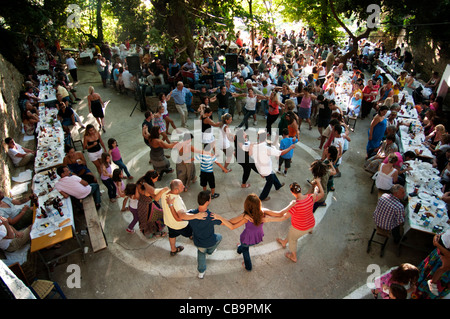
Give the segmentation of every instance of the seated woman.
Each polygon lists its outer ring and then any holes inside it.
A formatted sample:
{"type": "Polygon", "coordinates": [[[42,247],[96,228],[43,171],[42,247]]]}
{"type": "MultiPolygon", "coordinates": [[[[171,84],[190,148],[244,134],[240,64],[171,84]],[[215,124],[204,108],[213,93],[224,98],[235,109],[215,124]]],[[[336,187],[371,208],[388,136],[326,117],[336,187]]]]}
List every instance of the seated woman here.
{"type": "Polygon", "coordinates": [[[431,133],[426,136],[425,141],[426,144],[429,149],[434,153],[437,146],[442,140],[444,134],[446,133],[445,126],[441,124],[437,124],[431,133]]]}
{"type": "MultiPolygon", "coordinates": [[[[398,170],[398,177],[397,184],[404,186],[405,182],[405,173],[408,171],[412,170],[412,167],[410,167],[409,163],[405,163],[408,161],[413,160],[416,158],[416,154],[412,151],[407,151],[402,156],[402,154],[398,152],[394,152],[398,159],[394,164],[394,168],[398,170]]],[[[388,162],[389,158],[384,158],[386,159],[382,162],[385,164],[389,163],[388,162]]]]}
{"type": "Polygon", "coordinates": [[[36,135],[36,132],[35,132],[38,121],[39,123],[39,119],[38,115],[34,114],[29,110],[25,110],[22,116],[22,121],[25,134],[25,135],[30,136],[36,135]]]}
{"type": "Polygon", "coordinates": [[[432,151],[436,156],[440,156],[440,155],[445,153],[449,148],[450,150],[450,134],[448,133],[444,133],[441,138],[432,151]]]}
{"type": "Polygon", "coordinates": [[[426,112],[425,111],[425,116],[422,121],[422,124],[424,128],[424,133],[426,136],[432,133],[435,127],[435,112],[429,108],[428,108],[426,112]]]}
{"type": "Polygon", "coordinates": [[[388,157],[387,163],[381,163],[380,167],[378,171],[374,177],[375,179],[375,184],[379,191],[379,197],[383,193],[390,191],[392,187],[398,180],[398,170],[394,166],[398,159],[397,155],[395,153],[391,153],[388,157]]]}
{"type": "Polygon", "coordinates": [[[61,103],[59,106],[59,110],[57,114],[58,120],[60,121],[64,131],[67,135],[70,135],[70,126],[74,126],[75,124],[75,116],[73,110],[69,107],[68,107],[66,103],[61,103]]]}
{"type": "Polygon", "coordinates": [[[63,164],[67,166],[72,173],[78,176],[90,184],[93,183],[97,183],[96,179],[92,172],[88,169],[85,158],[82,152],[78,151],[75,151],[74,147],[69,145],[65,145],[65,151],[66,155],[63,160],[63,164]]]}
{"type": "Polygon", "coordinates": [[[354,96],[350,99],[348,107],[348,114],[352,116],[359,117],[359,115],[361,111],[361,102],[362,102],[361,98],[361,94],[358,90],[358,92],[356,92],[354,96]]]}
{"type": "Polygon", "coordinates": [[[391,134],[387,136],[385,142],[384,140],[380,148],[376,154],[368,159],[366,161],[364,165],[365,170],[370,172],[374,174],[378,171],[380,165],[386,157],[387,157],[392,153],[394,153],[398,151],[398,147],[395,142],[395,136],[391,134]]]}

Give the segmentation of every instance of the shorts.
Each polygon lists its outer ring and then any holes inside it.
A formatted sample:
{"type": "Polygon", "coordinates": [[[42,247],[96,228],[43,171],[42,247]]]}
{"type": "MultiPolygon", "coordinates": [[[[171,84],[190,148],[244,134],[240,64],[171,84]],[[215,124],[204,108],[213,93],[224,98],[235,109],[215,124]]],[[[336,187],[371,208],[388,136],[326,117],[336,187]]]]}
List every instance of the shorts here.
{"type": "Polygon", "coordinates": [[[162,115],[163,120],[164,119],[169,116],[169,113],[162,115]]]}
{"type": "Polygon", "coordinates": [[[92,152],[88,152],[88,156],[91,161],[93,162],[97,160],[101,159],[101,156],[103,152],[103,149],[100,149],[99,151],[91,153],[92,152]]]}
{"type": "Polygon", "coordinates": [[[330,119],[331,118],[318,118],[317,121],[317,126],[321,128],[325,128],[329,125],[330,119]]]}
{"type": "Polygon", "coordinates": [[[215,188],[215,180],[214,173],[212,172],[205,172],[201,171],[200,174],[200,186],[205,187],[206,187],[208,184],[210,188],[213,189],[215,188]]]}
{"type": "Polygon", "coordinates": [[[279,160],[279,167],[281,167],[283,163],[285,164],[285,168],[287,169],[290,168],[292,160],[293,159],[290,159],[282,158],[280,155],[279,160]]]}
{"type": "Polygon", "coordinates": [[[169,227],[167,227],[168,229],[169,238],[175,238],[181,235],[185,237],[190,237],[194,234],[190,225],[187,225],[187,226],[181,229],[173,229],[169,227]]]}
{"type": "Polygon", "coordinates": [[[61,121],[61,125],[65,126],[69,126],[73,124],[72,121],[72,119],[70,118],[65,118],[61,121]]]}

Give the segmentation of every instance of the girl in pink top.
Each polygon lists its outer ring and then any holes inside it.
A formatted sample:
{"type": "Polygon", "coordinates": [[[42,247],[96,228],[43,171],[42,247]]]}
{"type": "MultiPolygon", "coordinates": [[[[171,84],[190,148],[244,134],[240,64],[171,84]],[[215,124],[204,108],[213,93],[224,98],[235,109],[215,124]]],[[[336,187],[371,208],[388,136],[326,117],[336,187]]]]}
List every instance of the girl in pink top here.
{"type": "Polygon", "coordinates": [[[116,202],[116,188],[112,179],[112,177],[111,156],[107,153],[102,153],[101,160],[100,168],[101,172],[101,175],[100,175],[102,183],[104,184],[108,191],[108,196],[110,200],[112,203],[116,202]]]}
{"type": "Polygon", "coordinates": [[[124,198],[121,211],[123,212],[126,211],[126,206],[128,198],[125,194],[124,191],[126,186],[124,182],[123,183],[123,178],[124,178],[122,170],[120,168],[114,169],[112,175],[112,179],[116,188],[116,193],[117,197],[121,197],[124,198]]]}
{"type": "Polygon", "coordinates": [[[129,172],[126,165],[123,162],[122,158],[117,142],[114,138],[109,138],[108,143],[109,153],[111,157],[113,162],[122,170],[124,171],[128,178],[129,179],[133,179],[133,177],[129,172]]]}

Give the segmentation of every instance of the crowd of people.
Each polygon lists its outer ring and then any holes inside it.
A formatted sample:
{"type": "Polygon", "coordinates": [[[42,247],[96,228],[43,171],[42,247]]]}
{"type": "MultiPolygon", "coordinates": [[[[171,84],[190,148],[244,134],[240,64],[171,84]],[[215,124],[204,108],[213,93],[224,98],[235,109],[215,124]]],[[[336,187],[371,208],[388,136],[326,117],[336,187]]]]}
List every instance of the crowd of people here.
{"type": "MultiPolygon", "coordinates": [[[[313,30],[304,28],[289,35],[284,31],[270,38],[256,36],[254,47],[244,42],[238,32],[234,42],[237,48],[232,50],[237,56],[237,69],[227,71],[225,54],[229,48],[223,36],[211,34],[198,36],[196,55],[180,65],[175,58],[163,62],[145,46],[135,46],[141,65],[139,75],[153,91],[160,85],[171,84],[170,92],[158,95],[159,104],[156,110],[147,110],[142,125],[142,136],[146,145],[150,147],[150,164],[154,167],[135,181],[124,162],[115,139],[110,137],[106,147],[101,135],[105,130],[103,109],[104,103],[93,87],[89,88],[88,105],[98,125],[87,124],[82,144],[97,172],[91,172],[82,153],[67,145],[64,163],[57,171],[60,178],[56,187],[62,195],[82,199],[92,194],[98,209],[101,203],[98,180],[102,181],[111,202],[123,197],[122,211],[130,210],[134,218],[125,231],[134,234],[136,224],[145,237],[168,237],[171,249],[170,256],[176,256],[184,247],[175,243],[178,236],[191,237],[198,250],[198,276],[203,279],[206,269],[206,257],[215,251],[223,237],[214,231],[214,225],[224,225],[232,230],[244,225],[237,252],[243,255],[243,267],[249,271],[253,268],[248,247],[261,243],[264,233],[262,224],[290,219],[290,227],[286,237],[276,239],[281,246],[290,250],[284,255],[293,262],[298,261],[297,240],[313,231],[315,224],[314,211],[325,204],[328,193],[335,190],[335,179],[341,176],[340,166],[351,141],[348,115],[361,118],[372,117],[368,135],[365,169],[386,179],[377,183],[377,187],[385,192],[380,198],[374,213],[375,222],[385,222],[384,228],[398,241],[398,228],[405,220],[404,186],[407,169],[401,163],[416,156],[412,153],[398,154],[399,109],[404,102],[397,97],[402,89],[414,93],[414,72],[408,50],[401,48],[387,52],[382,41],[372,44],[364,40],[359,43],[347,42],[344,47],[316,44],[313,30]],[[295,181],[288,186],[294,199],[281,211],[273,211],[263,207],[263,202],[270,200],[272,186],[277,190],[285,186],[276,175],[286,175],[294,159],[294,149],[301,138],[303,120],[310,130],[317,125],[321,158],[311,162],[309,187],[306,191],[295,181]],[[242,167],[241,188],[249,188],[248,179],[252,170],[266,180],[260,195],[251,193],[244,201],[243,213],[230,219],[211,212],[207,206],[220,195],[216,189],[214,173],[216,164],[225,175],[233,169],[233,161],[242,167]],[[402,64],[406,71],[394,82],[385,80],[376,67],[378,58],[385,53],[402,64]],[[346,69],[352,69],[351,91],[345,111],[336,104],[336,86],[346,69]],[[195,162],[200,164],[200,184],[203,189],[198,195],[198,208],[187,209],[182,196],[197,179],[195,162]],[[201,122],[201,135],[196,137],[189,130],[189,111],[201,122]],[[176,176],[168,184],[163,176],[174,172],[165,149],[175,150],[176,176]],[[181,119],[179,126],[170,118],[168,103],[172,99],[181,119]],[[258,130],[254,141],[247,134],[251,118],[258,130]],[[354,45],[359,47],[357,55],[344,60],[344,56],[354,45]],[[266,124],[258,128],[258,117],[264,118],[266,124]],[[180,141],[171,141],[171,134],[182,136],[180,141]],[[239,123],[233,133],[231,122],[237,119],[239,123]],[[195,147],[194,138],[201,139],[201,148],[195,147]],[[163,188],[156,188],[157,181],[170,185],[163,188]],[[193,102],[194,93],[200,98],[200,105],[193,102]],[[212,120],[215,107],[216,103],[218,120],[212,120]],[[219,129],[220,137],[216,139],[213,129],[219,129]],[[273,160],[277,161],[278,170],[273,170],[273,160]]],[[[434,90],[429,100],[421,99],[415,105],[426,131],[427,141],[435,156],[433,164],[441,173],[445,202],[449,203],[450,139],[444,124],[442,98],[435,96],[440,74],[436,73],[426,85],[434,90]]],[[[134,90],[138,78],[129,72],[125,53],[131,45],[110,46],[106,44],[96,49],[96,66],[105,87],[110,83],[119,91],[134,90]]],[[[52,69],[58,98],[59,118],[64,128],[76,124],[78,115],[71,108],[77,101],[76,92],[63,68],[56,64],[52,69]]],[[[450,249],[447,237],[439,236],[444,241],[436,243],[441,257],[433,260],[441,265],[438,277],[433,277],[429,291],[442,295],[448,293],[448,253],[450,249]]],[[[38,82],[36,72],[27,77],[26,101],[23,105],[24,123],[33,124],[32,114],[36,112],[38,82]]],[[[14,164],[32,161],[32,151],[23,149],[11,139],[7,141],[14,164]]],[[[434,273],[420,265],[414,277],[405,281],[395,279],[396,284],[405,285],[434,273]]],[[[69,55],[67,64],[73,84],[77,81],[76,64],[69,55]]],[[[394,291],[403,289],[392,285],[392,296],[407,296],[394,291]]]]}

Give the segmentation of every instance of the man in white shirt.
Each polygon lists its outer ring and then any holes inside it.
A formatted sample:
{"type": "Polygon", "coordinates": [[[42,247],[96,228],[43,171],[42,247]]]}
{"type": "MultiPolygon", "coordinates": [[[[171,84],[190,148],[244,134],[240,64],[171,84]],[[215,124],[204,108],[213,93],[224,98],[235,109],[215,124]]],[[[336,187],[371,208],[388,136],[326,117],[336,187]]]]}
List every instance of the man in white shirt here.
{"type": "Polygon", "coordinates": [[[169,239],[171,250],[170,256],[174,256],[179,252],[180,252],[185,248],[182,246],[176,246],[176,238],[180,235],[191,238],[193,233],[188,221],[190,219],[198,218],[201,216],[194,216],[198,214],[189,216],[186,214],[187,210],[184,202],[180,194],[184,191],[185,187],[182,181],[178,179],[173,179],[170,184],[170,190],[166,191],[161,197],[161,206],[163,210],[164,218],[164,224],[168,227],[169,239]],[[168,205],[167,199],[173,199],[173,203],[168,205]]]}
{"type": "Polygon", "coordinates": [[[112,58],[114,62],[115,60],[115,58],[120,56],[120,50],[118,46],[114,43],[111,44],[111,48],[112,58]]]}
{"type": "Polygon", "coordinates": [[[97,183],[93,183],[89,184],[76,175],[72,175],[68,167],[66,166],[61,166],[57,168],[57,173],[61,178],[55,183],[55,187],[61,194],[65,198],[72,196],[80,200],[85,198],[92,194],[97,210],[100,208],[101,202],[99,186],[97,183]]]}
{"type": "Polygon", "coordinates": [[[69,52],[68,57],[66,60],[66,63],[70,74],[72,78],[74,85],[77,81],[78,83],[77,70],[77,66],[76,62],[70,53],[69,52]]]}
{"type": "Polygon", "coordinates": [[[7,197],[5,197],[3,191],[0,190],[0,216],[8,219],[8,223],[13,226],[17,229],[23,229],[31,225],[33,220],[33,210],[29,206],[24,204],[30,200],[28,198],[21,201],[7,197]]]}
{"type": "Polygon", "coordinates": [[[272,185],[274,185],[276,190],[277,190],[284,186],[284,183],[281,184],[273,170],[272,160],[271,158],[272,156],[279,157],[287,153],[296,147],[294,143],[288,148],[282,151],[278,150],[272,146],[268,146],[266,142],[267,134],[265,130],[258,133],[258,144],[251,144],[249,153],[253,158],[255,162],[255,165],[260,175],[266,179],[266,183],[259,197],[261,201],[266,201],[270,199],[269,195],[272,185]]]}
{"type": "Polygon", "coordinates": [[[0,249],[9,252],[13,252],[21,248],[30,241],[30,237],[31,225],[22,231],[18,231],[13,227],[9,224],[8,219],[0,216],[0,249]]]}
{"type": "Polygon", "coordinates": [[[300,73],[301,69],[299,65],[299,62],[300,58],[298,58],[294,61],[292,69],[294,77],[298,77],[300,73]]]}
{"type": "Polygon", "coordinates": [[[133,75],[129,72],[127,67],[126,67],[122,74],[122,78],[123,82],[125,88],[129,90],[134,91],[135,89],[134,84],[133,86],[134,80],[133,75]]]}
{"type": "Polygon", "coordinates": [[[8,146],[8,154],[16,167],[19,167],[27,165],[30,162],[34,161],[36,152],[30,149],[22,147],[22,146],[16,143],[15,142],[12,137],[5,138],[5,142],[8,146]]]}

